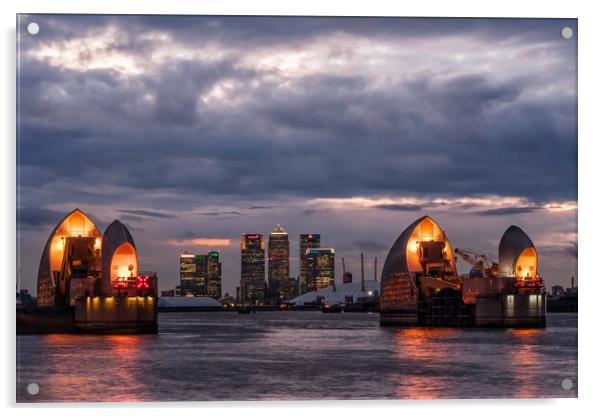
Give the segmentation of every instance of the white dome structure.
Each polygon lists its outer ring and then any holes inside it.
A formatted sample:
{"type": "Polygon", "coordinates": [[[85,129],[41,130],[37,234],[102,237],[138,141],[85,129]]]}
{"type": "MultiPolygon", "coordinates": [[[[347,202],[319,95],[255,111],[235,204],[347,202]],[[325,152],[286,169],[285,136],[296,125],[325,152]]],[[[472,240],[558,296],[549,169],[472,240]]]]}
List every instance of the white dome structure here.
{"type": "Polygon", "coordinates": [[[290,302],[300,306],[302,306],[307,303],[315,302],[318,297],[323,297],[326,304],[331,305],[344,304],[347,297],[353,296],[353,303],[357,302],[359,298],[368,298],[372,296],[378,296],[380,288],[380,283],[376,281],[365,281],[364,286],[365,290],[361,291],[361,282],[355,282],[340,284],[336,284],[336,291],[330,286],[315,291],[311,291],[292,299],[290,302]]]}

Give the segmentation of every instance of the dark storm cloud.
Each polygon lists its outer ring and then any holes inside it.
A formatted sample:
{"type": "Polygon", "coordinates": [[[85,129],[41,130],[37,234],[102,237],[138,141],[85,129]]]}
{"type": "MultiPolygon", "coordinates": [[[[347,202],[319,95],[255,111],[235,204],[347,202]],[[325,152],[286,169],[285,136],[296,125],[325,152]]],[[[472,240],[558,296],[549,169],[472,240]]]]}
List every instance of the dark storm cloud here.
{"type": "MultiPolygon", "coordinates": [[[[264,45],[275,45],[283,43],[291,43],[342,32],[372,37],[398,37],[408,40],[446,36],[477,35],[494,43],[521,40],[532,42],[549,40],[550,36],[559,35],[558,27],[569,23],[576,28],[576,20],[566,19],[497,19],[475,18],[413,18],[381,17],[368,18],[356,17],[314,17],[310,18],[293,16],[285,17],[255,16],[212,16],[110,15],[40,15],[23,18],[24,26],[32,19],[41,22],[42,34],[49,39],[77,37],[95,27],[126,25],[133,38],[150,31],[166,31],[185,44],[197,45],[201,42],[215,41],[241,44],[242,48],[264,45]]],[[[135,44],[131,43],[130,38],[123,38],[112,46],[119,49],[140,47],[140,40],[135,44]]]]}
{"type": "MultiPolygon", "coordinates": [[[[299,92],[260,91],[240,115],[228,112],[212,114],[213,120],[195,115],[192,95],[186,91],[204,91],[208,88],[198,84],[179,86],[167,75],[163,86],[157,89],[158,105],[153,108],[136,107],[131,97],[122,96],[123,111],[113,113],[113,88],[106,89],[106,97],[96,96],[93,101],[107,100],[106,104],[99,104],[94,118],[112,120],[106,124],[79,118],[79,109],[86,105],[86,88],[61,110],[54,110],[57,119],[73,125],[82,120],[81,125],[58,129],[28,118],[23,120],[21,149],[23,166],[35,165],[47,169],[46,181],[83,172],[93,176],[107,165],[111,165],[110,179],[115,185],[141,189],[194,189],[217,194],[270,194],[275,190],[310,196],[344,196],[395,191],[401,193],[429,192],[437,194],[474,195],[487,192],[503,195],[526,195],[535,199],[570,199],[574,194],[574,148],[562,136],[568,134],[567,128],[551,129],[556,111],[555,106],[526,108],[522,105],[503,110],[495,119],[485,115],[489,107],[503,104],[517,95],[517,86],[494,85],[481,75],[432,81],[426,77],[409,85],[405,93],[397,95],[383,91],[367,92],[360,81],[332,76],[307,79],[299,92]],[[74,155],[92,153],[98,157],[71,164],[55,164],[65,153],[74,155]],[[291,131],[275,141],[269,140],[262,124],[291,131]],[[418,114],[434,110],[447,121],[439,125],[430,123],[418,114]],[[53,141],[54,147],[41,149],[36,139],[43,131],[47,141],[53,141]],[[423,108],[411,103],[417,95],[428,101],[423,108]],[[512,150],[518,145],[525,149],[525,162],[512,150]],[[490,163],[486,157],[493,154],[505,163],[490,163]],[[233,130],[224,132],[220,125],[233,124],[233,130]],[[153,170],[146,167],[146,160],[154,160],[153,170]],[[325,139],[329,142],[328,148],[317,145],[325,139]],[[552,169],[561,163],[568,169],[552,169]],[[362,108],[360,118],[353,113],[362,108]],[[171,90],[172,103],[166,98],[171,90]],[[448,135],[455,129],[460,135],[448,135]],[[509,119],[513,127],[504,126],[509,119]],[[167,143],[160,138],[170,136],[167,143]]],[[[402,91],[405,85],[396,85],[393,89],[402,91]]],[[[131,91],[133,97],[143,92],[131,91]]]]}
{"type": "Polygon", "coordinates": [[[478,215],[485,216],[501,216],[521,214],[529,213],[537,211],[541,209],[541,207],[507,207],[503,208],[500,208],[480,211],[476,212],[478,215]]]}
{"type": "Polygon", "coordinates": [[[128,214],[132,216],[144,217],[157,218],[175,218],[173,215],[161,212],[141,209],[119,209],[116,211],[128,214]]]}
{"type": "MultiPolygon", "coordinates": [[[[45,171],[43,182],[82,175],[84,179],[98,177],[99,172],[108,170],[103,180],[119,187],[137,189],[192,190],[206,194],[261,195],[267,198],[275,192],[315,197],[397,193],[422,193],[454,195],[496,194],[526,196],[535,200],[574,199],[575,193],[574,118],[568,117],[571,99],[564,96],[546,103],[517,100],[529,88],[554,74],[500,80],[485,71],[451,75],[425,73],[377,86],[368,74],[317,73],[301,77],[287,87],[268,79],[269,71],[242,67],[240,61],[230,56],[215,60],[179,59],[153,73],[128,81],[111,70],[94,69],[82,72],[60,70],[45,61],[25,58],[26,65],[20,80],[22,100],[33,104],[22,110],[21,149],[23,170],[34,166],[45,171]],[[241,105],[220,110],[198,99],[224,80],[236,80],[238,97],[245,97],[241,105]],[[39,136],[52,145],[39,147],[39,136]],[[55,163],[67,156],[75,163],[55,163]],[[81,154],[95,154],[94,158],[80,158],[81,154]],[[250,81],[259,83],[252,91],[250,81]]],[[[98,28],[115,27],[126,30],[107,48],[137,56],[154,47],[152,41],[141,36],[149,31],[166,30],[182,42],[200,41],[192,33],[201,34],[204,42],[232,47],[238,38],[258,47],[267,43],[277,48],[293,41],[340,33],[376,38],[398,36],[421,39],[447,35],[474,37],[507,34],[506,42],[532,41],[555,27],[548,21],[506,21],[493,24],[480,20],[312,19],[280,19],[128,17],[103,16],[85,22],[97,22],[98,28]]],[[[50,26],[48,37],[62,34],[60,28],[79,17],[44,16],[50,26]]],[[[36,49],[30,38],[23,47],[36,49]]]]}
{"type": "Polygon", "coordinates": [[[198,215],[211,217],[232,216],[239,216],[243,215],[241,212],[237,211],[211,211],[207,212],[202,212],[198,213],[198,215]]]}
{"type": "Polygon", "coordinates": [[[17,210],[17,216],[19,224],[35,228],[42,228],[47,225],[56,224],[66,214],[61,212],[42,207],[23,207],[17,210]]]}
{"type": "Polygon", "coordinates": [[[124,223],[129,222],[142,222],[146,220],[147,218],[134,215],[122,215],[119,219],[120,221],[124,223]]]}
{"type": "Polygon", "coordinates": [[[354,245],[358,250],[368,252],[381,252],[386,250],[389,248],[384,244],[378,241],[366,240],[361,240],[359,241],[354,241],[354,245]]]}
{"type": "Polygon", "coordinates": [[[395,211],[419,211],[423,208],[419,205],[413,204],[380,204],[375,206],[375,208],[388,210],[395,211]]]}
{"type": "Polygon", "coordinates": [[[566,253],[575,258],[575,259],[578,258],[578,244],[577,242],[573,242],[564,248],[565,253],[566,253]]]}

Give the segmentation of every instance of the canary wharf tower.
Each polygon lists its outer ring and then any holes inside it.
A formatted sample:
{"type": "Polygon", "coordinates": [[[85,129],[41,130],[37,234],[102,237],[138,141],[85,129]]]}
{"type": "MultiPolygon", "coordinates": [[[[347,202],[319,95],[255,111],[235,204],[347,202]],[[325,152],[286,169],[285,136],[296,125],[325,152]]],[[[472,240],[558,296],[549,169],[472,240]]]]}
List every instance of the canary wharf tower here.
{"type": "Polygon", "coordinates": [[[289,253],[290,249],[288,235],[287,231],[279,224],[272,230],[269,236],[268,247],[268,279],[270,299],[275,304],[282,300],[288,300],[289,295],[289,253]]]}
{"type": "Polygon", "coordinates": [[[264,303],[265,299],[265,252],[263,234],[243,234],[241,242],[241,295],[243,303],[248,304],[255,304],[264,303]]]}
{"type": "Polygon", "coordinates": [[[307,249],[320,248],[320,242],[321,238],[320,234],[300,234],[300,244],[299,271],[300,289],[301,293],[305,293],[308,289],[308,285],[310,278],[310,273],[308,265],[307,254],[307,249]]]}

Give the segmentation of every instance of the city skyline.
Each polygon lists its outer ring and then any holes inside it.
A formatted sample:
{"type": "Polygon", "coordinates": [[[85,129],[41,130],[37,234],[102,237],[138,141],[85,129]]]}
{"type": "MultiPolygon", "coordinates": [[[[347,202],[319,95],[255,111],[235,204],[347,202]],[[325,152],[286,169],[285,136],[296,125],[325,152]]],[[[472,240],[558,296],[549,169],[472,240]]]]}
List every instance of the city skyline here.
{"type": "MultiPolygon", "coordinates": [[[[233,294],[240,277],[239,239],[242,232],[268,233],[279,222],[292,234],[290,270],[298,270],[298,233],[315,232],[324,236],[323,247],[334,247],[357,278],[360,252],[383,260],[397,235],[417,217],[428,214],[441,223],[454,247],[485,253],[495,260],[498,238],[509,225],[516,224],[531,236],[541,255],[540,269],[548,287],[567,284],[577,272],[576,42],[563,41],[558,28],[574,21],[555,19],[389,19],[321,18],[117,16],[36,15],[41,28],[37,37],[21,37],[19,55],[20,127],[18,133],[18,232],[20,287],[34,289],[37,265],[26,260],[37,257],[52,226],[74,206],[95,214],[94,222],[103,229],[116,217],[139,236],[140,267],[158,272],[161,289],[173,288],[178,282],[178,252],[219,250],[223,261],[223,292],[233,294]]],[[[341,282],[341,268],[336,264],[337,282],[341,282]]]]}

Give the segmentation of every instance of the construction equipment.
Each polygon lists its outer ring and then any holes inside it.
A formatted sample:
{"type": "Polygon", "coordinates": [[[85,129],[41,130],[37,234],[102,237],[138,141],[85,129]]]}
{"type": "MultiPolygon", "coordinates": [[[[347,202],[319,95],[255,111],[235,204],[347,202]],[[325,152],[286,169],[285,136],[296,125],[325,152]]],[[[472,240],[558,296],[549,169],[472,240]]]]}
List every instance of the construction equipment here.
{"type": "Polygon", "coordinates": [[[346,270],[344,257],[342,257],[343,276],[343,283],[351,283],[352,281],[352,273],[346,270]]]}
{"type": "Polygon", "coordinates": [[[377,262],[377,260],[378,262],[377,257],[375,257],[374,260],[374,280],[376,283],[377,279],[377,264],[378,266],[377,262]]]}
{"type": "Polygon", "coordinates": [[[364,270],[364,257],[362,252],[361,255],[361,291],[364,292],[365,290],[364,270]]]}
{"type": "Polygon", "coordinates": [[[462,258],[466,262],[471,265],[481,273],[485,277],[498,277],[499,274],[498,263],[494,262],[490,263],[486,255],[474,253],[469,251],[457,248],[453,251],[462,258]]]}

